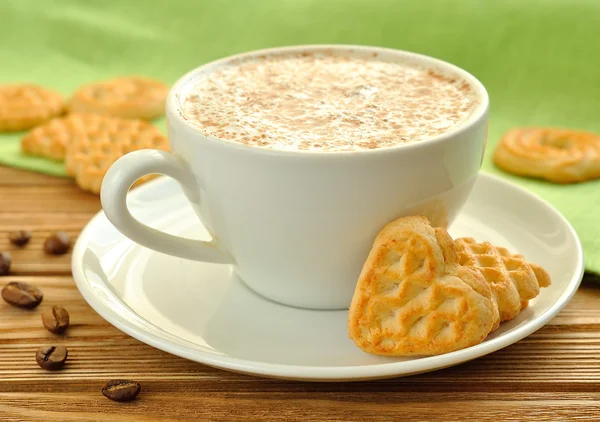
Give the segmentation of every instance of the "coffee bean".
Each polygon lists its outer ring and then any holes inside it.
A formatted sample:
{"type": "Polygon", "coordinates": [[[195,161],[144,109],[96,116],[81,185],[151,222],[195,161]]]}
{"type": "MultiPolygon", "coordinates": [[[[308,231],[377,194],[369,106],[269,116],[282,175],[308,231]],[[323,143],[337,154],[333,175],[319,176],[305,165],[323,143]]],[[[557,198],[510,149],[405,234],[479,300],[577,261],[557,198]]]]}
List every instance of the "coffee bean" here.
{"type": "Polygon", "coordinates": [[[20,231],[16,231],[9,233],[9,241],[13,244],[20,247],[24,246],[28,243],[31,238],[31,231],[25,230],[18,230],[20,231]]]}
{"type": "Polygon", "coordinates": [[[106,397],[114,401],[121,402],[130,401],[136,398],[141,390],[141,386],[138,382],[134,381],[124,380],[111,380],[106,383],[102,388],[102,394],[106,397]]]}
{"type": "Polygon", "coordinates": [[[39,366],[44,369],[49,370],[58,370],[62,368],[68,356],[68,352],[66,348],[62,346],[43,346],[37,350],[36,355],[36,360],[39,366]]]}
{"type": "Polygon", "coordinates": [[[9,274],[11,263],[11,257],[10,253],[6,252],[0,252],[0,276],[3,276],[9,274]]]}
{"type": "Polygon", "coordinates": [[[63,232],[57,232],[52,235],[46,239],[44,247],[45,252],[52,255],[61,255],[67,253],[70,247],[71,240],[67,233],[63,232]]]}
{"type": "Polygon", "coordinates": [[[43,298],[43,294],[41,290],[30,284],[23,282],[9,282],[2,290],[1,295],[6,302],[14,306],[31,309],[34,308],[40,304],[43,298]]]}
{"type": "Polygon", "coordinates": [[[41,316],[43,324],[48,331],[55,334],[61,334],[65,332],[69,325],[69,314],[66,309],[60,306],[53,306],[52,308],[44,311],[41,316]]]}

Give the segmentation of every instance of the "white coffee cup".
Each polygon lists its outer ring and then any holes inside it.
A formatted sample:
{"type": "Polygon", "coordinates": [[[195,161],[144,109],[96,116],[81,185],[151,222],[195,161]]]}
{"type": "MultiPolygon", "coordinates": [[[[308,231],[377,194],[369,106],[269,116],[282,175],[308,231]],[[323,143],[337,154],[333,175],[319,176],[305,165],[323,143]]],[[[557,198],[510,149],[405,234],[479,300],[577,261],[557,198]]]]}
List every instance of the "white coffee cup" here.
{"type": "Polygon", "coordinates": [[[234,270],[247,285],[259,294],[283,304],[312,309],[343,309],[349,306],[358,276],[376,235],[385,224],[403,215],[421,214],[438,224],[450,223],[459,211],[471,190],[481,165],[487,134],[488,96],[484,87],[475,77],[451,64],[419,54],[383,48],[335,45],[317,45],[280,48],[251,52],[210,63],[191,71],[174,84],[168,96],[166,110],[171,152],[140,150],[126,155],[113,164],[102,182],[101,199],[105,214],[121,233],[142,245],[160,252],[188,259],[233,265],[234,270]],[[199,74],[233,59],[284,52],[313,52],[325,49],[337,54],[368,57],[375,53],[384,59],[416,62],[466,79],[475,89],[480,102],[467,122],[430,140],[372,150],[339,152],[280,151],[246,145],[205,135],[181,116],[180,105],[199,74]],[[129,188],[137,179],[151,173],[165,174],[179,182],[198,216],[214,239],[210,242],[187,239],[167,234],[144,225],[133,218],[126,206],[126,196],[129,188]]]}

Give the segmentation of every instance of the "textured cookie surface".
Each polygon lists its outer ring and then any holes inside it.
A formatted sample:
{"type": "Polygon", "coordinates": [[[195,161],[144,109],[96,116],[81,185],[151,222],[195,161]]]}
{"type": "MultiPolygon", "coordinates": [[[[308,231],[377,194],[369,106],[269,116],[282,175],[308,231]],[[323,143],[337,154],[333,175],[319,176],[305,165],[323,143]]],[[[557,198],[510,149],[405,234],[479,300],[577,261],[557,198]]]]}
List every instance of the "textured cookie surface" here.
{"type": "Polygon", "coordinates": [[[115,117],[150,120],[158,117],[164,114],[165,104],[168,88],[164,83],[148,78],[133,76],[129,77],[122,77],[102,82],[86,85],[77,90],[72,97],[69,104],[70,112],[89,113],[115,117]]]}
{"type": "Polygon", "coordinates": [[[14,85],[0,85],[0,132],[6,132],[26,130],[61,114],[65,111],[65,104],[61,94],[34,84],[16,84],[14,85]]]}
{"type": "Polygon", "coordinates": [[[600,135],[586,132],[551,128],[517,128],[506,133],[496,148],[493,159],[495,164],[506,171],[519,175],[544,179],[557,183],[573,183],[600,178],[600,135]]]}
{"type": "Polygon", "coordinates": [[[425,217],[413,216],[401,218],[385,226],[378,235],[366,261],[358,281],[349,312],[348,326],[349,335],[362,350],[369,353],[392,356],[431,355],[441,354],[468,347],[482,342],[499,321],[498,309],[489,286],[478,271],[459,265],[456,246],[444,228],[432,228],[425,217]]]}
{"type": "MultiPolygon", "coordinates": [[[[143,149],[152,149],[169,150],[169,145],[167,140],[157,128],[148,122],[140,120],[123,119],[94,116],[98,121],[96,125],[89,126],[86,131],[77,133],[67,146],[65,162],[67,173],[75,178],[77,184],[83,189],[95,193],[99,193],[102,181],[108,169],[118,158],[132,151],[143,149]]],[[[136,186],[148,180],[153,176],[147,176],[137,181],[136,186]]]]}
{"type": "Polygon", "coordinates": [[[79,134],[96,130],[101,125],[106,123],[106,118],[100,116],[76,114],[71,114],[64,117],[51,119],[51,120],[34,128],[21,138],[21,149],[25,154],[40,156],[59,161],[65,160],[66,148],[73,138],[79,134]]]}
{"type": "Polygon", "coordinates": [[[460,238],[455,240],[458,251],[460,264],[480,272],[489,284],[497,301],[501,321],[507,321],[513,319],[528,305],[528,301],[539,295],[540,287],[546,287],[550,285],[550,275],[539,265],[527,262],[521,254],[514,254],[505,248],[495,246],[488,242],[477,243],[473,238],[460,238]]]}

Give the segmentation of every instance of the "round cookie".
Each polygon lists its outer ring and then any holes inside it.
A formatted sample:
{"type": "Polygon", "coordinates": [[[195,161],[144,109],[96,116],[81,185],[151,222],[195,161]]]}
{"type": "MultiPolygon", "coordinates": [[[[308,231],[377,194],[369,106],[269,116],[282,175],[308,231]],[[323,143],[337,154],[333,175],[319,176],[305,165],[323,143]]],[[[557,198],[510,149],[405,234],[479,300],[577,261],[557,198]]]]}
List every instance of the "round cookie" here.
{"type": "Polygon", "coordinates": [[[151,120],[164,114],[165,104],[168,88],[164,83],[148,78],[136,76],[122,77],[102,82],[86,85],[77,90],[72,97],[69,104],[70,112],[89,113],[122,118],[151,120]]]}
{"type": "Polygon", "coordinates": [[[25,130],[33,127],[61,114],[65,111],[65,103],[61,95],[54,91],[47,89],[35,84],[14,84],[12,85],[0,85],[0,132],[9,132],[25,130]]]}
{"type": "MultiPolygon", "coordinates": [[[[153,125],[147,121],[139,120],[113,118],[102,116],[90,116],[88,123],[88,130],[77,132],[66,146],[65,165],[68,174],[74,178],[78,186],[87,191],[98,194],[100,190],[102,181],[108,169],[117,159],[130,152],[142,149],[152,149],[169,150],[169,144],[167,138],[153,125]]],[[[133,186],[137,186],[156,176],[150,175],[139,179],[133,186]]]]}
{"type": "Polygon", "coordinates": [[[29,155],[39,156],[58,161],[64,161],[67,146],[77,134],[92,130],[108,118],[101,116],[78,114],[69,114],[65,116],[54,118],[42,124],[37,126],[25,134],[21,140],[21,149],[24,154],[29,155]]]}
{"type": "Polygon", "coordinates": [[[600,178],[600,135],[587,132],[553,128],[517,128],[506,133],[496,148],[493,158],[495,165],[507,171],[518,175],[544,179],[557,183],[575,183],[600,178]]]}

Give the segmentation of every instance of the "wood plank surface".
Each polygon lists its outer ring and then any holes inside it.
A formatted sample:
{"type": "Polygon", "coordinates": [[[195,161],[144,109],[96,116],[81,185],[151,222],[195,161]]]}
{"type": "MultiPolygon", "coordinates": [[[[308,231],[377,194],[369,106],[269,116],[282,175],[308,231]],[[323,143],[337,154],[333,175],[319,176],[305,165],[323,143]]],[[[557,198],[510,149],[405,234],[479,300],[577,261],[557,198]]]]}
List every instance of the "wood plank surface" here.
{"type": "Polygon", "coordinates": [[[0,279],[1,286],[11,280],[33,282],[45,291],[43,306],[31,311],[14,308],[0,300],[0,421],[177,421],[182,420],[307,421],[433,421],[519,421],[600,420],[600,284],[597,276],[587,275],[580,289],[567,307],[548,325],[514,345],[471,362],[443,370],[416,376],[380,381],[349,383],[307,383],[265,379],[230,373],[185,360],[160,351],[131,338],[106,322],[89,307],[78,292],[70,275],[69,255],[56,257],[43,254],[43,240],[53,231],[64,230],[75,239],[80,230],[100,208],[98,198],[80,191],[71,181],[0,167],[0,251],[11,251],[14,261],[12,275],[0,279]],[[142,383],[142,393],[133,403],[113,403],[99,393],[103,382],[113,378],[132,378],[142,383]],[[39,369],[33,355],[38,347],[47,343],[63,344],[69,348],[69,360],[64,370],[52,373],[39,369]],[[72,325],[65,336],[54,336],[43,328],[40,318],[41,308],[60,303],[70,311],[72,325]],[[27,248],[19,249],[7,242],[7,232],[25,228],[32,229],[33,237],[27,248]]]}

